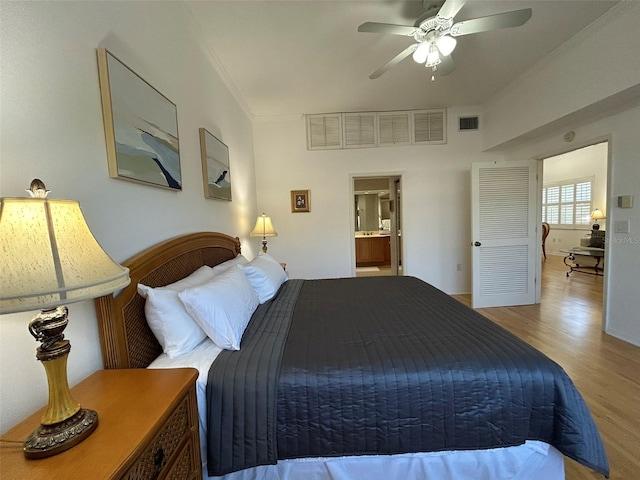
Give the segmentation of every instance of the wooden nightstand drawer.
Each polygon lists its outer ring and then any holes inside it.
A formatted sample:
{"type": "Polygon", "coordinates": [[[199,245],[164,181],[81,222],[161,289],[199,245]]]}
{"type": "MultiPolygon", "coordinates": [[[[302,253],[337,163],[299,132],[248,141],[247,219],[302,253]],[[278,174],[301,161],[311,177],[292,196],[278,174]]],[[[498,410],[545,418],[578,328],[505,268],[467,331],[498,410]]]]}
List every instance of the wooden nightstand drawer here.
{"type": "Polygon", "coordinates": [[[195,384],[197,369],[150,370],[146,369],[128,369],[124,370],[108,370],[96,372],[71,390],[74,398],[84,406],[95,409],[98,413],[100,422],[95,432],[76,446],[55,456],[38,460],[28,460],[23,455],[21,441],[39,424],[44,408],[6,433],[3,437],[20,441],[3,448],[0,461],[0,479],[5,480],[83,480],[87,479],[116,480],[124,479],[197,480],[201,478],[201,466],[195,384]]]}
{"type": "Polygon", "coordinates": [[[165,480],[198,480],[201,478],[199,469],[194,468],[194,453],[193,449],[194,447],[192,443],[187,443],[181,452],[178,453],[176,460],[172,467],[165,478],[165,480]],[[193,472],[197,470],[197,474],[193,472]]]}
{"type": "Polygon", "coordinates": [[[190,433],[189,410],[189,398],[185,397],[175,410],[159,432],[139,458],[136,463],[128,472],[124,477],[128,480],[143,480],[160,478],[167,464],[183,441],[190,433]]]}

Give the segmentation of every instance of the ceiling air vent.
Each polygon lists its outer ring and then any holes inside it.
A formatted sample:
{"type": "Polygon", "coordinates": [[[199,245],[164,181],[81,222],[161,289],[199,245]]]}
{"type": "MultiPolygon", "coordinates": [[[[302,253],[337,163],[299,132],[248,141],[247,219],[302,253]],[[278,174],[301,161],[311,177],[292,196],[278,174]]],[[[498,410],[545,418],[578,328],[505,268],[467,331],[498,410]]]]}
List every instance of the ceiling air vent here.
{"type": "Polygon", "coordinates": [[[459,131],[479,130],[479,116],[470,116],[468,117],[459,117],[459,131]]]}

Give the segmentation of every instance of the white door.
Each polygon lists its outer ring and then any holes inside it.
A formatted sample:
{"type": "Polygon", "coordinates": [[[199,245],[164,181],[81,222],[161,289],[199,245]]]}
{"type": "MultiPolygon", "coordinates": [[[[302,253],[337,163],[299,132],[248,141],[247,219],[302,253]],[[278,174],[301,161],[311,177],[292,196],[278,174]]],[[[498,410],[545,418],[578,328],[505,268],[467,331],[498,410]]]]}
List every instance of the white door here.
{"type": "Polygon", "coordinates": [[[472,163],[472,307],[477,308],[499,306],[534,304],[536,299],[536,263],[538,259],[537,198],[537,160],[472,163]]]}

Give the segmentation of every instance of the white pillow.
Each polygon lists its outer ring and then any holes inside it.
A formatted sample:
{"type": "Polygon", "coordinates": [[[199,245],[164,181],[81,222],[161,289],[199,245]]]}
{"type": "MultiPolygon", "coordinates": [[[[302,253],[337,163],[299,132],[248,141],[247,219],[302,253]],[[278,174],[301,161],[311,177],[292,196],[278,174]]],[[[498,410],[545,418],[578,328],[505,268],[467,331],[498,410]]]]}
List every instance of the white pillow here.
{"type": "Polygon", "coordinates": [[[243,255],[239,255],[232,259],[224,262],[212,268],[214,275],[218,275],[222,273],[232,267],[239,265],[243,265],[248,263],[248,261],[243,255]]]}
{"type": "Polygon", "coordinates": [[[253,313],[259,304],[258,298],[250,283],[242,272],[235,268],[231,268],[204,284],[186,289],[178,294],[187,311],[204,331],[219,347],[229,350],[239,350],[242,336],[253,313]]]}
{"type": "Polygon", "coordinates": [[[288,278],[286,273],[279,263],[274,258],[267,254],[261,254],[245,265],[238,265],[247,277],[258,295],[261,304],[269,300],[274,297],[280,287],[288,278]]]}
{"type": "Polygon", "coordinates": [[[200,284],[214,277],[213,268],[206,266],[202,266],[187,277],[164,287],[153,288],[139,283],[136,290],[142,297],[146,298],[145,307],[145,314],[148,324],[166,355],[172,358],[190,351],[206,338],[206,334],[188,314],[178,296],[178,292],[186,288],[200,284]]]}
{"type": "Polygon", "coordinates": [[[206,338],[206,334],[188,314],[178,296],[178,291],[166,288],[152,288],[138,283],[138,292],[146,298],[145,307],[145,313],[148,324],[163,349],[164,353],[171,358],[190,351],[206,338]]]}
{"type": "Polygon", "coordinates": [[[214,277],[215,273],[212,268],[206,265],[203,265],[188,276],[171,284],[156,288],[167,289],[175,291],[181,291],[189,287],[201,284],[214,277]]]}

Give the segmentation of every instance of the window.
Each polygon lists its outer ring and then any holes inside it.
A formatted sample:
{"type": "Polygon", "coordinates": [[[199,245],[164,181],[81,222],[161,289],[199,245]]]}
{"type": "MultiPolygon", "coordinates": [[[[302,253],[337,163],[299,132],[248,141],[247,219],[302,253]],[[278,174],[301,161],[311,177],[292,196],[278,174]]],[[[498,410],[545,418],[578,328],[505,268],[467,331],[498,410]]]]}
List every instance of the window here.
{"type": "Polygon", "coordinates": [[[544,185],[542,193],[542,221],[555,225],[574,228],[578,226],[587,225],[591,223],[590,213],[592,210],[592,189],[594,177],[585,178],[561,181],[544,185]]]}

